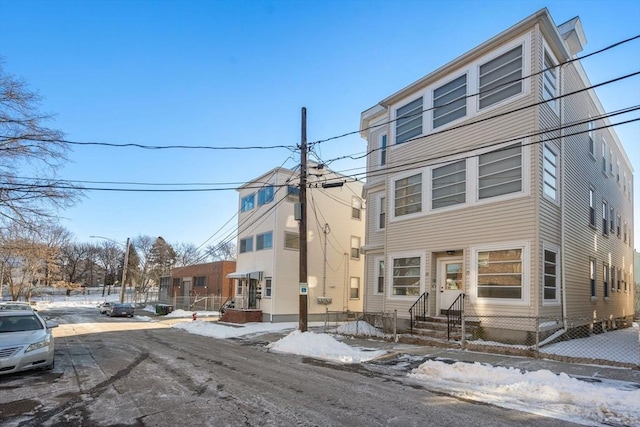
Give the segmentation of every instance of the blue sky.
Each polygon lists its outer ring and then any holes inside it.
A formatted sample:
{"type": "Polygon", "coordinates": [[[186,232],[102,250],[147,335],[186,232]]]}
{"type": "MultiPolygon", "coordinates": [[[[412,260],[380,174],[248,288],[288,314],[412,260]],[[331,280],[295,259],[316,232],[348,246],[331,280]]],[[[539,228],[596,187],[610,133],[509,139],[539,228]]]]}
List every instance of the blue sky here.
{"type": "MultiPolygon", "coordinates": [[[[23,78],[44,97],[42,110],[56,115],[51,126],[64,131],[69,141],[154,145],[252,146],[294,145],[300,142],[300,109],[308,109],[308,141],[314,141],[358,130],[360,112],[546,6],[557,24],[580,15],[588,42],[582,55],[640,34],[640,1],[259,1],[62,1],[0,0],[0,52],[8,72],[23,78]]],[[[77,207],[61,212],[62,224],[84,242],[93,234],[122,241],[140,234],[163,237],[170,242],[213,243],[229,236],[229,226],[220,229],[237,211],[238,202],[236,190],[189,193],[155,193],[91,191],[77,207]]],[[[300,158],[287,149],[232,151],[192,150],[147,150],[74,145],[69,162],[59,176],[69,180],[149,183],[232,183],[216,187],[233,188],[277,166],[294,167],[300,158]]],[[[640,70],[640,41],[635,41],[582,61],[592,84],[640,70]]],[[[640,78],[636,77],[597,90],[606,110],[640,105],[640,78]]],[[[317,152],[324,160],[365,151],[366,143],[357,134],[320,144],[317,152]]],[[[635,169],[635,190],[640,188],[640,123],[615,128],[635,169]]],[[[363,160],[333,162],[332,169],[341,171],[364,166],[363,160]]],[[[636,248],[640,247],[640,207],[635,197],[636,248]]],[[[121,189],[121,183],[102,186],[121,189]]]]}

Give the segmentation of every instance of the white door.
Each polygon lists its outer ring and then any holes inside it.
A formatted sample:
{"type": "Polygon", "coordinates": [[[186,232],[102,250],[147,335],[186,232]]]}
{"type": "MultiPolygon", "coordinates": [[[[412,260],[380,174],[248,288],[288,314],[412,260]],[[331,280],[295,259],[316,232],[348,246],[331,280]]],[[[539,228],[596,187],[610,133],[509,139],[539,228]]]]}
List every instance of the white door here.
{"type": "Polygon", "coordinates": [[[439,305],[441,310],[447,310],[464,290],[463,275],[463,259],[455,257],[457,258],[449,258],[439,259],[438,264],[438,281],[440,301],[439,305]]]}

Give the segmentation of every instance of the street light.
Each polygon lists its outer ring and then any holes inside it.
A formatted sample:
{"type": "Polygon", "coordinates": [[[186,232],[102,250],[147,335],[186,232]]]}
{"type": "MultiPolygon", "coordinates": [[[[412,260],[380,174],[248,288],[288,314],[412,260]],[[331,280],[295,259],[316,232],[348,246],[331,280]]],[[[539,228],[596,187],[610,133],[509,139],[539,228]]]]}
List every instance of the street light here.
{"type": "MultiPolygon", "coordinates": [[[[126,243],[125,250],[125,254],[123,266],[121,286],[120,303],[124,303],[125,287],[126,272],[128,263],[129,251],[130,242],[130,238],[127,238],[126,243]]],[[[88,236],[91,238],[98,238],[113,242],[122,245],[122,243],[112,239],[106,237],[100,236],[88,236]]]]}

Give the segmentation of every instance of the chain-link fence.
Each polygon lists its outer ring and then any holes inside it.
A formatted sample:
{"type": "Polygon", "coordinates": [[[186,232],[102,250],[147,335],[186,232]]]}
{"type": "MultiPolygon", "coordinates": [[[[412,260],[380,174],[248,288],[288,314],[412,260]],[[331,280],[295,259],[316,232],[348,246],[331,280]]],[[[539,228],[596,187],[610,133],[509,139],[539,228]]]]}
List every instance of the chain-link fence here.
{"type": "Polygon", "coordinates": [[[638,328],[633,328],[631,318],[558,318],[503,316],[471,316],[465,315],[463,323],[458,329],[461,346],[469,350],[503,353],[585,363],[611,364],[632,367],[640,367],[640,345],[638,328]]]}

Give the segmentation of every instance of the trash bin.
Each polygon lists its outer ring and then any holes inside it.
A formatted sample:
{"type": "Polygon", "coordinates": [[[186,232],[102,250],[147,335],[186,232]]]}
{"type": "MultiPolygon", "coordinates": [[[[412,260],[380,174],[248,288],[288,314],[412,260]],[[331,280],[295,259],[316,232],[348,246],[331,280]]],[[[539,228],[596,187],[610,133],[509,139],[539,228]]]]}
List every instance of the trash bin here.
{"type": "Polygon", "coordinates": [[[159,315],[166,315],[173,311],[173,306],[165,304],[157,304],[155,308],[156,308],[156,314],[159,315]]]}

